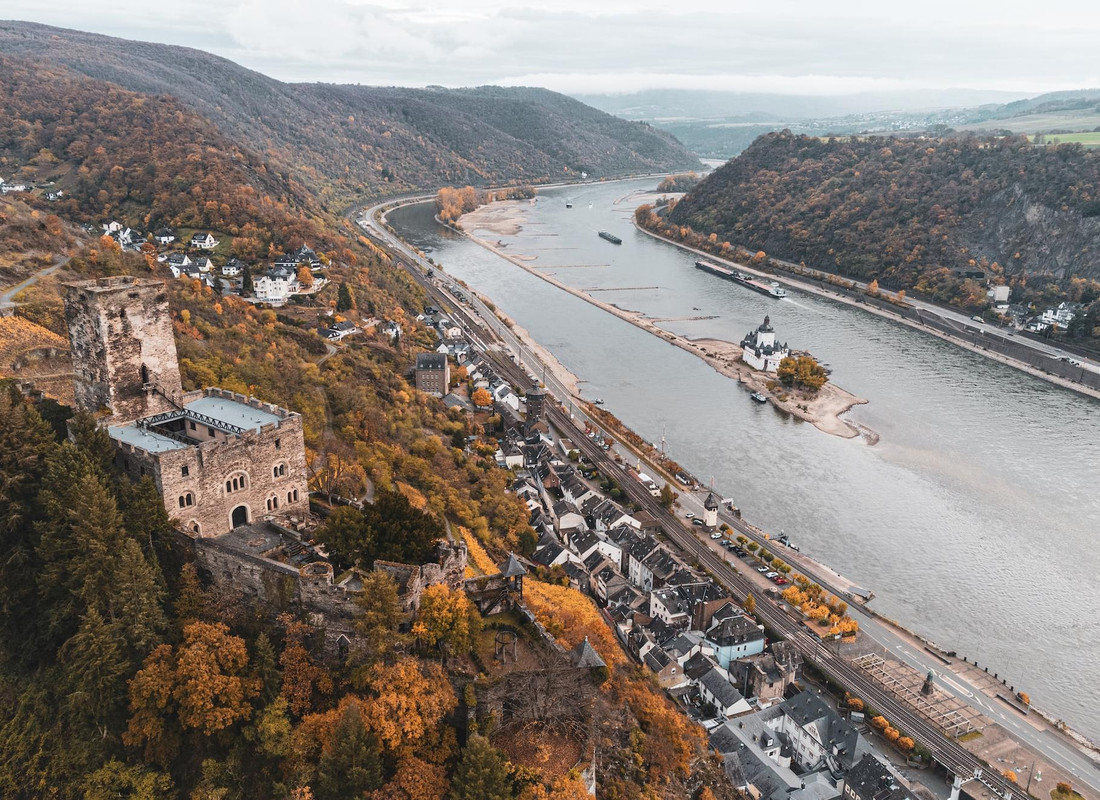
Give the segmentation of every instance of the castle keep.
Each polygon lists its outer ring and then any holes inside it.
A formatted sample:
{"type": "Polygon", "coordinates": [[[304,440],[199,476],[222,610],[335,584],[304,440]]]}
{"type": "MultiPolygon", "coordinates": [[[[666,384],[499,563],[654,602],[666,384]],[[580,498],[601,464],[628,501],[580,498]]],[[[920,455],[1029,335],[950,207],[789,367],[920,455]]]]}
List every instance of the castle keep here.
{"type": "Polygon", "coordinates": [[[301,415],[242,395],[214,388],[183,394],[165,288],[161,281],[127,275],[66,284],[65,305],[76,377],[75,382],[77,405],[101,418],[115,443],[117,463],[134,479],[151,476],[162,496],[167,511],[193,537],[213,537],[261,520],[284,522],[307,517],[309,509],[301,415]]]}

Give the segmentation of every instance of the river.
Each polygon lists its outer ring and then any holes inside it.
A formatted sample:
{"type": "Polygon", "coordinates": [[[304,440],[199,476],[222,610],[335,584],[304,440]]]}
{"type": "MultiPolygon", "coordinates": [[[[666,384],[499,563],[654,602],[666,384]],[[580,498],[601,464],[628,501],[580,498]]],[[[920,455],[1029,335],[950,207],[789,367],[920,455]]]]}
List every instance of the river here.
{"type": "Polygon", "coordinates": [[[750,401],[744,390],[691,355],[549,284],[434,222],[430,205],[409,206],[388,215],[399,234],[495,303],[579,377],[584,397],[602,397],[618,418],[652,442],[664,437],[669,454],[741,507],[745,519],[774,534],[784,531],[804,550],[876,593],[875,609],[943,645],[1001,673],[1039,707],[1100,742],[1100,554],[1100,403],[893,322],[836,302],[791,290],[780,302],[694,269],[692,256],[634,230],[629,219],[640,200],[630,194],[655,187],[652,180],[545,190],[525,213],[522,229],[513,235],[473,230],[577,289],[597,289],[601,300],[668,321],[661,326],[688,337],[738,341],[768,314],[779,340],[810,351],[831,368],[833,382],[869,401],[846,416],[881,435],[877,445],[834,437],[750,401]],[[597,238],[597,230],[608,230],[624,239],[620,247],[597,238]]]}

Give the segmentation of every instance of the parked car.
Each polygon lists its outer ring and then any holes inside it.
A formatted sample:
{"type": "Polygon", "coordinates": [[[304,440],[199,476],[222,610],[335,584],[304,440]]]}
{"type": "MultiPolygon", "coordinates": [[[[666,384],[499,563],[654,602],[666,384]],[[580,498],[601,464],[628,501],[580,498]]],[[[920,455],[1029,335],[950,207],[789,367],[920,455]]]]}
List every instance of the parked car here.
{"type": "Polygon", "coordinates": [[[710,538],[713,540],[717,540],[722,538],[722,534],[720,532],[716,532],[712,534],[711,534],[710,538]]]}
{"type": "Polygon", "coordinates": [[[732,543],[731,549],[737,556],[743,557],[746,555],[746,551],[738,545],[732,543]]]}
{"type": "Polygon", "coordinates": [[[694,512],[687,512],[685,516],[689,519],[693,519],[695,516],[694,512]]]}
{"type": "Polygon", "coordinates": [[[771,580],[773,580],[781,575],[777,572],[773,571],[769,571],[765,573],[765,577],[771,580]]]}
{"type": "Polygon", "coordinates": [[[704,524],[703,520],[701,519],[696,518],[692,520],[692,524],[699,526],[703,526],[704,524]]]}
{"type": "Polygon", "coordinates": [[[766,573],[771,570],[770,569],[769,567],[765,566],[760,566],[762,567],[757,567],[757,571],[761,573],[766,573]]]}
{"type": "Polygon", "coordinates": [[[773,582],[778,585],[784,585],[788,583],[787,579],[782,576],[779,576],[775,578],[774,577],[773,582]]]}

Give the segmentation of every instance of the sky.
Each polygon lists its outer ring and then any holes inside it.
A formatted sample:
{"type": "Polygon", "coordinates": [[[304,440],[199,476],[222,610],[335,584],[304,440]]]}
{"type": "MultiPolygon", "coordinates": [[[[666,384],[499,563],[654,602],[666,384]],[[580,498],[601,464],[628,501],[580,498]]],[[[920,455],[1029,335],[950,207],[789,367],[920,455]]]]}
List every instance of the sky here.
{"type": "Polygon", "coordinates": [[[0,16],[205,50],[282,80],[397,85],[536,85],[572,94],[628,92],[654,88],[686,88],[827,96],[872,91],[966,88],[1030,93],[1100,86],[1100,59],[1095,56],[1100,36],[1100,6],[1092,0],[768,0],[543,0],[535,3],[512,0],[423,1],[419,0],[138,0],[2,0],[0,16]]]}

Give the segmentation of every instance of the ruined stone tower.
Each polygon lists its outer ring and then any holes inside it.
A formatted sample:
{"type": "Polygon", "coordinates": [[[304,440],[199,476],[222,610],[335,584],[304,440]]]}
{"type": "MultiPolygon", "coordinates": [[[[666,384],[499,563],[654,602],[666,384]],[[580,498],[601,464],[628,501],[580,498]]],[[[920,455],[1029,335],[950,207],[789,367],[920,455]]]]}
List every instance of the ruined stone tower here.
{"type": "Polygon", "coordinates": [[[75,376],[75,397],[79,407],[97,415],[109,414],[111,424],[119,424],[177,408],[172,400],[179,397],[182,389],[166,288],[160,280],[128,276],[117,276],[66,284],[65,305],[75,376]]]}

